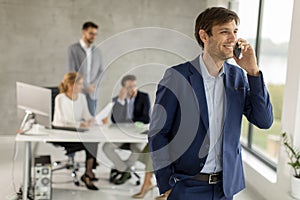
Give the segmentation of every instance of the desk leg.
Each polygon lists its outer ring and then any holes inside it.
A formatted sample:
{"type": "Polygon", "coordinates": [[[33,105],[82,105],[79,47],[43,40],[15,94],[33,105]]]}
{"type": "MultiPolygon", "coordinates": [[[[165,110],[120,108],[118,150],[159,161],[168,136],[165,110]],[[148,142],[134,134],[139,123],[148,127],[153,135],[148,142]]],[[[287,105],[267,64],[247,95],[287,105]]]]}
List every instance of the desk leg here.
{"type": "Polygon", "coordinates": [[[25,153],[24,170],[24,176],[23,185],[24,183],[23,190],[23,200],[27,200],[28,192],[28,190],[31,185],[31,152],[31,143],[32,142],[29,141],[25,142],[25,153]]]}

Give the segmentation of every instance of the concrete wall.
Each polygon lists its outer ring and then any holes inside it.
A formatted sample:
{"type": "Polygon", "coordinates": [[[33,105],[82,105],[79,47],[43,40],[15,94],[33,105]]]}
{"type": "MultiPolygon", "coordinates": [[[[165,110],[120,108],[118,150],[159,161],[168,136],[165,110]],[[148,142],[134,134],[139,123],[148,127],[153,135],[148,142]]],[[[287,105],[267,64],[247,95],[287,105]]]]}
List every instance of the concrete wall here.
{"type": "MultiPolygon", "coordinates": [[[[42,86],[57,86],[66,71],[66,52],[68,45],[77,41],[81,36],[81,25],[88,20],[92,20],[100,25],[99,34],[96,42],[104,49],[106,56],[111,56],[112,51],[115,55],[117,50],[131,44],[130,39],[118,45],[110,37],[128,30],[145,27],[160,27],[179,31],[169,38],[166,30],[150,32],[152,34],[138,33],[135,38],[151,38],[150,42],[156,41],[154,46],[142,44],[138,47],[132,47],[124,51],[119,55],[112,57],[106,65],[107,70],[102,80],[102,95],[99,102],[99,110],[118,90],[118,81],[122,75],[129,71],[138,75],[140,85],[151,94],[152,102],[155,89],[155,84],[161,77],[165,67],[193,57],[199,52],[193,38],[193,32],[194,20],[198,13],[205,9],[207,4],[207,0],[166,0],[162,1],[156,0],[88,0],[84,1],[76,0],[49,0],[45,1],[37,0],[0,0],[0,48],[0,92],[2,96],[0,100],[0,134],[14,134],[20,123],[16,113],[15,82],[21,81],[42,86]],[[189,40],[189,45],[184,45],[185,40],[189,40]],[[187,36],[182,36],[181,33],[187,36]]],[[[128,38],[132,38],[136,32],[128,38]]]]}

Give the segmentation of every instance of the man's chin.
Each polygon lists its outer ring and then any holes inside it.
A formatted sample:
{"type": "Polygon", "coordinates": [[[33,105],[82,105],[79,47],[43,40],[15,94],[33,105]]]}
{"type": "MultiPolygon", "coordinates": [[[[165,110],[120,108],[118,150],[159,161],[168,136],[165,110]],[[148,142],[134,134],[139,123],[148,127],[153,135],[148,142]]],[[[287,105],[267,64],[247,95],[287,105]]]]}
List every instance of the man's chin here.
{"type": "Polygon", "coordinates": [[[88,43],[91,44],[95,41],[93,40],[87,40],[88,43]]]}
{"type": "Polygon", "coordinates": [[[227,60],[228,59],[233,58],[235,56],[232,54],[227,55],[225,56],[227,60]]]}

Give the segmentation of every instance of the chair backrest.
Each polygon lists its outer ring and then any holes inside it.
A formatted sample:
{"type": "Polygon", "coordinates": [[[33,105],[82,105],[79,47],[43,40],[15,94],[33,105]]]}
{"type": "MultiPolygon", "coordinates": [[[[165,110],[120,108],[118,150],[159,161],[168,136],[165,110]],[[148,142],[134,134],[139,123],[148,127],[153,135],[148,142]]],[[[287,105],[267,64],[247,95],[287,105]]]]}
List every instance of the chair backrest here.
{"type": "Polygon", "coordinates": [[[53,121],[54,114],[55,104],[55,99],[56,97],[59,93],[59,88],[57,87],[46,87],[46,88],[51,90],[51,121],[53,121]]]}

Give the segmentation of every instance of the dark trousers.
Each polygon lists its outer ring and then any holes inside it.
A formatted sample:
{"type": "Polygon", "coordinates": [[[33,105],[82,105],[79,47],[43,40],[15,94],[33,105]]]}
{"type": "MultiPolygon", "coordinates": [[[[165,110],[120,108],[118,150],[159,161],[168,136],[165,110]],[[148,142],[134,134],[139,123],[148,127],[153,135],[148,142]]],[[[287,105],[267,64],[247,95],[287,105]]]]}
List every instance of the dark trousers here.
{"type": "Polygon", "coordinates": [[[91,98],[90,97],[87,93],[86,97],[89,111],[92,116],[95,117],[96,113],[97,105],[97,100],[95,100],[91,98]]]}
{"type": "Polygon", "coordinates": [[[185,179],[187,180],[180,181],[175,184],[168,198],[168,200],[233,200],[233,197],[227,198],[224,195],[223,189],[222,186],[222,182],[220,182],[216,184],[208,184],[208,182],[205,182],[192,179],[185,179]]]}

